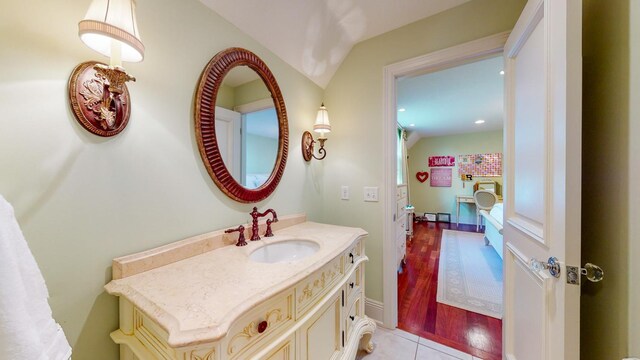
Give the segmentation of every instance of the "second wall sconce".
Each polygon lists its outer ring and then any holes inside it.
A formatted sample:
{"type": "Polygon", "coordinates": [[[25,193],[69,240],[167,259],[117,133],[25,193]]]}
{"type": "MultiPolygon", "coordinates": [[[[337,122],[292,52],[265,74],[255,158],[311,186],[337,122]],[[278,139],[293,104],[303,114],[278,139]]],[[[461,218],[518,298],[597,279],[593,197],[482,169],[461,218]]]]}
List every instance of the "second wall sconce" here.
{"type": "Polygon", "coordinates": [[[331,132],[331,126],[329,121],[328,112],[323,102],[318,111],[315,123],[313,127],[314,131],[319,133],[319,136],[317,140],[320,144],[320,148],[318,150],[318,157],[314,153],[314,146],[316,142],[313,138],[312,134],[308,131],[305,131],[302,136],[302,151],[304,160],[308,162],[313,158],[320,160],[324,159],[326,156],[326,151],[324,147],[325,142],[327,139],[325,134],[331,132]]]}
{"type": "Polygon", "coordinates": [[[110,58],[110,65],[92,61],[83,62],[74,69],[69,80],[69,95],[72,110],[78,122],[87,130],[94,134],[105,137],[113,136],[121,132],[127,125],[131,109],[131,104],[126,82],[136,80],[122,68],[122,61],[131,62],[143,61],[145,48],[140,38],[135,15],[135,0],[93,0],[85,17],[78,25],[80,39],[90,48],[110,58]]]}

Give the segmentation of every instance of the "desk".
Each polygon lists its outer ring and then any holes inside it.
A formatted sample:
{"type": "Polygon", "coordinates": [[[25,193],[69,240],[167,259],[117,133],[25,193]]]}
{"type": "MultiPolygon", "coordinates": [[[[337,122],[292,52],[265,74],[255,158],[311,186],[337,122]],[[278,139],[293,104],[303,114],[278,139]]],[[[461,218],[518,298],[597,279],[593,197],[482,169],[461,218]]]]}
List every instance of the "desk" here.
{"type": "MultiPolygon", "coordinates": [[[[473,195],[456,195],[456,223],[457,227],[459,224],[460,203],[470,203],[475,205],[475,201],[473,195]]],[[[498,195],[498,203],[502,202],[502,197],[498,195]]]]}
{"type": "Polygon", "coordinates": [[[475,205],[475,203],[473,195],[456,195],[456,223],[457,227],[459,224],[460,204],[461,203],[470,203],[475,205]]]}

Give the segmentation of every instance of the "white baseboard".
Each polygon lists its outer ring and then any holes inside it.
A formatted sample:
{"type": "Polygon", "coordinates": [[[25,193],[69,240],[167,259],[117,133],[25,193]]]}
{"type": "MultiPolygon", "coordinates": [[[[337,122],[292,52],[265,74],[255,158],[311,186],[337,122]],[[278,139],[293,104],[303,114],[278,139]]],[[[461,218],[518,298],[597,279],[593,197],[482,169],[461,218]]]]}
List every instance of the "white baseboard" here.
{"type": "Polygon", "coordinates": [[[377,322],[375,323],[381,324],[383,321],[383,303],[369,298],[365,298],[365,314],[370,318],[377,322]]]}

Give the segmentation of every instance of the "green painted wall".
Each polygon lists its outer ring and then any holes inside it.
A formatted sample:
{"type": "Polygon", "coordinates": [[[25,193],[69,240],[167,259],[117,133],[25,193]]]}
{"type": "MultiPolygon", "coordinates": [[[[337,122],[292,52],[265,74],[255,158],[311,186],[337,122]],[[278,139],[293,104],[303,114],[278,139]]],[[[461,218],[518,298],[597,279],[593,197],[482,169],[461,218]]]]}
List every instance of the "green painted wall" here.
{"type": "MultiPolygon", "coordinates": [[[[316,176],[316,181],[324,187],[324,220],[331,223],[361,227],[370,233],[366,250],[370,260],[366,268],[366,296],[382,302],[382,222],[383,211],[382,202],[363,202],[362,193],[363,186],[376,186],[380,188],[379,198],[384,199],[382,149],[382,82],[383,67],[393,63],[512,29],[526,1],[522,0],[475,0],[457,7],[360,43],[353,48],[338,70],[326,89],[324,101],[330,114],[332,129],[326,145],[328,154],[326,159],[320,162],[314,160],[310,166],[313,171],[323,172],[316,176]],[[351,200],[340,200],[340,185],[349,185],[351,190],[351,200]]],[[[313,123],[310,118],[308,128],[313,123]]]]}
{"type": "Polygon", "coordinates": [[[224,84],[219,88],[216,105],[226,109],[233,110],[235,106],[244,105],[249,103],[267,98],[271,98],[271,94],[261,78],[253,81],[234,87],[224,84]]]}
{"type": "Polygon", "coordinates": [[[108,335],[118,327],[117,299],[105,293],[102,286],[111,279],[111,260],[116,257],[162,245],[193,235],[246,223],[252,204],[242,204],[229,200],[213,183],[202,163],[194,136],[193,104],[196,85],[202,70],[214,55],[227,47],[240,46],[257,53],[270,67],[278,81],[287,105],[291,138],[287,166],[278,190],[270,198],[257,204],[260,209],[272,207],[282,215],[306,212],[313,221],[321,218],[322,192],[300,155],[300,144],[295,135],[310,127],[307,119],[313,118],[322,99],[323,90],[196,0],[137,0],[139,27],[146,50],[144,62],[123,64],[138,80],[128,85],[132,100],[132,116],[128,127],[118,136],[106,139],[89,134],[74,120],[67,101],[67,81],[72,69],[80,62],[88,60],[107,60],[84,45],[77,36],[77,24],[84,16],[91,1],[75,0],[60,2],[27,0],[2,3],[0,41],[0,110],[0,192],[13,204],[21,226],[49,287],[54,317],[60,322],[74,349],[74,360],[118,359],[118,349],[108,335]]]}
{"type": "Polygon", "coordinates": [[[640,197],[636,179],[640,176],[639,148],[640,130],[639,125],[640,105],[639,76],[640,13],[639,2],[635,0],[618,0],[612,1],[584,0],[583,16],[583,151],[582,260],[600,265],[605,271],[605,280],[596,284],[586,282],[582,286],[581,311],[581,359],[618,359],[630,356],[640,357],[640,302],[639,257],[640,229],[638,223],[640,197]]]}
{"type": "Polygon", "coordinates": [[[640,188],[635,180],[640,178],[640,1],[629,0],[630,32],[630,75],[629,79],[630,90],[629,99],[630,109],[628,138],[630,143],[629,150],[629,168],[630,180],[628,184],[629,192],[629,252],[627,256],[629,263],[629,299],[628,304],[629,324],[629,347],[628,356],[640,358],[640,260],[640,221],[636,221],[640,218],[640,188]]]}
{"type": "Polygon", "coordinates": [[[216,106],[219,106],[229,110],[233,110],[235,103],[235,88],[229,86],[223,83],[219,88],[216,100],[216,106]]]}
{"type": "Polygon", "coordinates": [[[267,98],[271,98],[271,95],[268,89],[262,80],[263,79],[259,79],[240,85],[235,88],[234,101],[236,106],[246,104],[267,98]]]}
{"type": "MultiPolygon", "coordinates": [[[[441,212],[451,214],[451,221],[456,222],[456,208],[455,195],[473,195],[473,185],[475,181],[484,180],[491,180],[502,184],[502,177],[475,177],[472,182],[463,182],[458,176],[457,155],[503,152],[503,135],[501,131],[484,132],[424,138],[415,143],[408,151],[409,157],[409,180],[411,204],[415,206],[417,214],[428,212],[441,212]],[[456,157],[456,166],[452,168],[452,187],[430,187],[430,179],[421,184],[414,175],[419,171],[430,171],[428,164],[428,156],[452,155],[456,157]]],[[[460,204],[460,222],[466,224],[475,224],[477,219],[474,205],[460,204]]]]}

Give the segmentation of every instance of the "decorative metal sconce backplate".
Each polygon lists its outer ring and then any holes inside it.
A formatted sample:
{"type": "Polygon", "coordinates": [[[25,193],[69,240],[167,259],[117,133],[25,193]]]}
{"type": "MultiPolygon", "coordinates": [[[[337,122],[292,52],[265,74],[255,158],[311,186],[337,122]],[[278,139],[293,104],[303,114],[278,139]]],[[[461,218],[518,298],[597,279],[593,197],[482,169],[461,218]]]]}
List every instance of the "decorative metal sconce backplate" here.
{"type": "Polygon", "coordinates": [[[308,162],[310,161],[313,156],[314,148],[314,144],[315,142],[310,132],[306,131],[303,133],[301,146],[303,157],[303,159],[308,162]]]}
{"type": "Polygon", "coordinates": [[[308,162],[313,158],[320,160],[324,159],[326,156],[326,151],[324,147],[324,144],[327,139],[325,138],[319,138],[315,141],[312,135],[309,131],[305,131],[302,136],[301,147],[304,160],[308,162]],[[319,156],[314,155],[315,143],[320,142],[320,147],[318,151],[319,156]]]}
{"type": "Polygon", "coordinates": [[[113,92],[109,93],[109,83],[105,76],[94,69],[95,65],[101,63],[94,61],[88,61],[80,64],[74,69],[69,80],[69,95],[71,108],[78,122],[88,131],[98,136],[109,137],[116,135],[122,131],[128,123],[130,115],[130,96],[125,83],[121,84],[122,93],[118,94],[113,92]],[[107,107],[103,106],[105,98],[112,98],[111,104],[107,107]],[[120,107],[119,111],[114,107],[120,107]]]}

